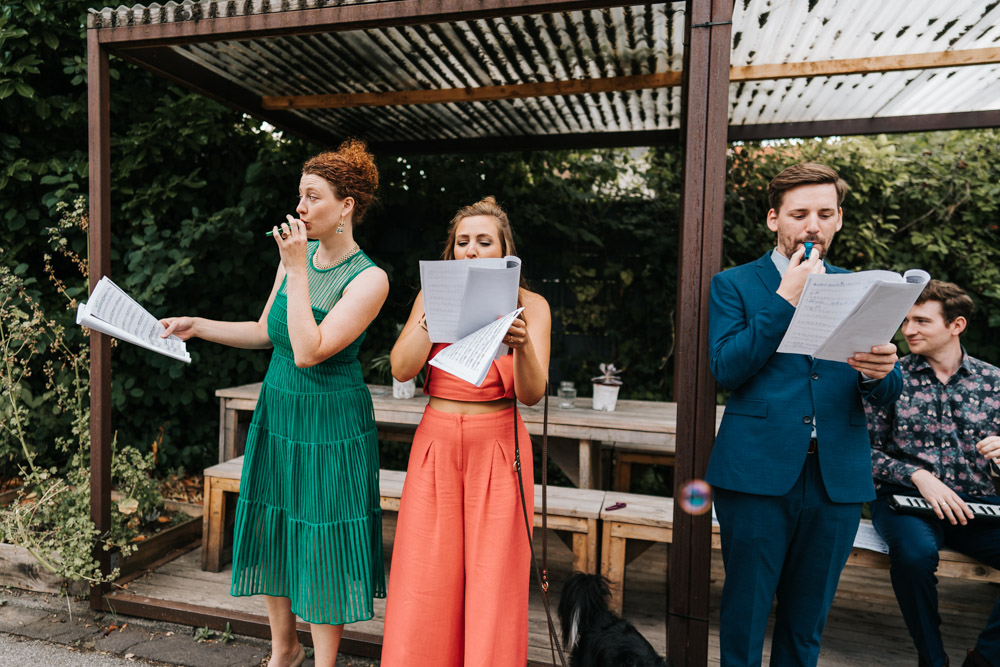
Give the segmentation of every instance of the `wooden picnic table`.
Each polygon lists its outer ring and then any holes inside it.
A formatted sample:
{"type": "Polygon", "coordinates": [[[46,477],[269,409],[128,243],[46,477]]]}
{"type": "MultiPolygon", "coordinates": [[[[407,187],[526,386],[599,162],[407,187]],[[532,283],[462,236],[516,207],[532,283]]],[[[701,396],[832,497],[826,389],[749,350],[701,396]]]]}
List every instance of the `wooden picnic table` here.
{"type": "MultiPolygon", "coordinates": [[[[595,488],[594,473],[598,447],[593,445],[602,442],[628,443],[670,454],[674,454],[677,419],[676,404],[671,402],[618,400],[614,412],[593,411],[591,399],[578,397],[574,409],[558,409],[554,399],[550,400],[548,426],[550,455],[555,462],[579,488],[595,488]]],[[[246,437],[246,426],[257,403],[261,382],[217,390],[216,395],[220,400],[219,462],[241,456],[246,437]]],[[[418,391],[411,399],[394,399],[390,386],[370,385],[380,439],[410,441],[429,398],[418,391]]],[[[541,402],[534,406],[518,405],[528,432],[533,436],[542,435],[543,407],[541,402]]],[[[723,413],[719,407],[718,418],[723,413]]]]}

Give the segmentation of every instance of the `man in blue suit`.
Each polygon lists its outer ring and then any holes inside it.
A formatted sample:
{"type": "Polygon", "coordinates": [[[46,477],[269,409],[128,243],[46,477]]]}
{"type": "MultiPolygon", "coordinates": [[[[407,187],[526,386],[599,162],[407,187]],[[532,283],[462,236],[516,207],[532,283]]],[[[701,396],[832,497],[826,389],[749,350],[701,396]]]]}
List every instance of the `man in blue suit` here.
{"type": "Polygon", "coordinates": [[[768,228],[777,234],[776,248],[756,261],[716,274],[711,285],[709,341],[712,371],[718,382],[731,393],[715,443],[705,480],[713,486],[726,576],[722,593],[720,638],[722,667],[760,665],[767,623],[773,600],[777,599],[770,665],[777,667],[816,665],[826,618],[857,531],[861,503],[874,497],[868,432],[863,400],[879,406],[894,402],[902,389],[895,347],[891,342],[857,354],[841,363],[776,352],[790,322],[809,273],[847,272],[823,260],[843,222],[841,206],[848,186],[833,170],[823,165],[803,163],[785,169],[769,184],[768,228]],[[804,257],[806,242],[813,244],[810,257],[804,257]]]}

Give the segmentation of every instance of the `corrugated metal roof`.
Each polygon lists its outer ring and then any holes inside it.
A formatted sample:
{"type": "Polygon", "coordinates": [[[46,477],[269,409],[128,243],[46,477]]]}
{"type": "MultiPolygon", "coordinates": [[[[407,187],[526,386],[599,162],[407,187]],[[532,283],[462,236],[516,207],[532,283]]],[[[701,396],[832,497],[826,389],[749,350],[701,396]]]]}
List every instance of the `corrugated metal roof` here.
{"type": "MultiPolygon", "coordinates": [[[[684,3],[654,3],[643,5],[340,32],[193,43],[169,47],[193,68],[202,68],[257,96],[362,93],[489,86],[637,75],[681,70],[684,17],[684,3]]],[[[920,0],[737,0],[733,22],[732,66],[761,65],[964,50],[1000,46],[1000,2],[920,0]]],[[[425,140],[664,130],[678,128],[680,87],[427,105],[306,109],[281,112],[327,136],[357,135],[379,143],[425,140]]],[[[734,126],[1000,109],[1000,64],[948,68],[735,82],[730,87],[730,121],[734,126]]],[[[91,14],[90,28],[212,20],[217,17],[296,11],[334,5],[376,4],[385,0],[363,2],[311,0],[224,0],[108,9],[91,14]]]]}
{"type": "MultiPolygon", "coordinates": [[[[892,0],[877,2],[853,0],[823,0],[806,2],[795,0],[738,0],[734,13],[732,66],[900,55],[965,50],[1000,46],[1000,2],[920,0],[892,0]]],[[[781,79],[730,85],[731,124],[782,123],[851,118],[886,117],[1000,109],[1000,65],[994,64],[926,70],[844,75],[803,79],[781,79]]]]}

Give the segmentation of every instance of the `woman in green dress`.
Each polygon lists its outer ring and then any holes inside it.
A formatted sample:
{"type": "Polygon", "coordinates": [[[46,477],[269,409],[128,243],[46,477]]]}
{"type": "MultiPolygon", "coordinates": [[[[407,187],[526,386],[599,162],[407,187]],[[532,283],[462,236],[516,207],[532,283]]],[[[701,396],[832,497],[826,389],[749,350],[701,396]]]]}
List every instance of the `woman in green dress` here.
{"type": "Polygon", "coordinates": [[[271,667],[299,666],[306,657],[295,632],[296,615],[311,624],[316,665],[333,667],[344,624],[372,618],[374,597],[385,597],[379,494],[377,434],[371,399],[356,356],[367,329],[388,296],[388,279],[358,247],[351,233],[375,195],[379,177],[373,159],[361,141],[347,140],[337,151],[320,154],[305,162],[300,180],[297,211],[272,232],[281,260],[270,296],[258,321],[224,322],[190,317],[164,318],[164,336],[175,334],[185,340],[194,337],[237,347],[274,349],[248,434],[234,534],[232,595],[265,595],[272,636],[271,667]]]}

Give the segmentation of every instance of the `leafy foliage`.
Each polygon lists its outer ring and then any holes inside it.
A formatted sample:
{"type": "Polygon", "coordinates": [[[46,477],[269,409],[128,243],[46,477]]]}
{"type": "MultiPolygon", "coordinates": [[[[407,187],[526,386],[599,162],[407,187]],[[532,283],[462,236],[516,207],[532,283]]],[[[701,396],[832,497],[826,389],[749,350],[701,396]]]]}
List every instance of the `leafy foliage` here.
{"type": "MultiPolygon", "coordinates": [[[[128,556],[132,549],[132,539],[161,502],[156,482],[151,479],[152,455],[115,443],[112,448],[111,475],[123,498],[111,512],[112,524],[109,534],[101,534],[90,518],[89,344],[81,332],[48,317],[25,287],[26,280],[0,263],[0,285],[4,287],[0,301],[0,391],[4,399],[0,415],[0,452],[18,465],[23,483],[15,500],[0,510],[0,539],[26,549],[45,569],[72,580],[100,581],[114,579],[118,574],[102,575],[92,551],[96,544],[128,556]],[[56,425],[52,444],[64,466],[44,466],[30,438],[34,423],[44,421],[39,406],[52,407],[53,413],[48,425],[56,425]],[[29,381],[40,368],[43,372],[45,393],[37,400],[29,389],[29,381]]],[[[50,231],[56,248],[65,254],[83,276],[87,271],[87,261],[69,250],[59,232],[77,225],[86,227],[86,217],[61,205],[66,216],[50,231]]],[[[55,291],[74,305],[63,282],[54,274],[50,257],[45,255],[45,267],[55,291]]]]}
{"type": "MultiPolygon", "coordinates": [[[[193,312],[221,319],[257,319],[265,300],[276,268],[276,253],[254,230],[289,209],[304,148],[300,141],[283,141],[237,113],[112,58],[112,277],[158,315],[193,312]]],[[[73,314],[63,309],[64,298],[38,278],[45,264],[46,228],[60,220],[59,206],[70,205],[87,187],[87,141],[85,11],[106,4],[100,0],[39,0],[0,5],[0,212],[0,225],[5,233],[4,264],[23,278],[26,292],[60,324],[71,326],[73,314]]],[[[268,354],[204,348],[194,350],[195,362],[189,367],[125,345],[113,348],[113,419],[120,438],[128,442],[149,442],[162,431],[161,457],[173,466],[201,467],[215,449],[217,410],[214,388],[260,379],[268,354]]],[[[65,464],[52,445],[61,429],[54,395],[45,395],[39,375],[21,384],[26,403],[37,416],[29,435],[32,449],[50,463],[65,464]]],[[[87,239],[84,229],[65,230],[66,249],[86,257],[87,239]]],[[[0,478],[14,475],[11,457],[0,434],[0,478]]],[[[77,298],[87,293],[84,278],[66,284],[66,295],[77,298]]],[[[65,273],[66,259],[55,257],[55,271],[65,273]]]]}

